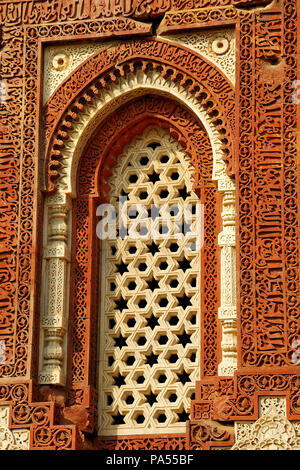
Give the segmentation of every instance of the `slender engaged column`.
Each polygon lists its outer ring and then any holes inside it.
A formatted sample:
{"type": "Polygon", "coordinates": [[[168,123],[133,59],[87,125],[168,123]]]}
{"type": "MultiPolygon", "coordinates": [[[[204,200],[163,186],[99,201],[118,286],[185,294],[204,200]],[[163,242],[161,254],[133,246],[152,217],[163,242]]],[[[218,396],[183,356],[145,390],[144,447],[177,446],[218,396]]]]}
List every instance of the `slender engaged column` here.
{"type": "Polygon", "coordinates": [[[218,243],[221,248],[221,304],[218,311],[218,315],[222,325],[222,340],[221,344],[222,354],[222,360],[219,366],[219,376],[232,376],[237,368],[237,324],[236,319],[237,315],[236,304],[236,252],[235,248],[236,244],[235,225],[235,190],[232,180],[219,180],[219,190],[223,195],[223,210],[222,214],[223,230],[219,235],[218,243]]]}
{"type": "Polygon", "coordinates": [[[65,363],[66,337],[68,314],[69,275],[70,253],[68,237],[69,233],[68,227],[69,225],[71,202],[68,196],[64,194],[58,194],[50,196],[46,202],[45,225],[45,230],[47,234],[46,247],[44,250],[43,269],[43,286],[41,304],[41,349],[39,383],[43,384],[50,384],[65,385],[65,363]]]}

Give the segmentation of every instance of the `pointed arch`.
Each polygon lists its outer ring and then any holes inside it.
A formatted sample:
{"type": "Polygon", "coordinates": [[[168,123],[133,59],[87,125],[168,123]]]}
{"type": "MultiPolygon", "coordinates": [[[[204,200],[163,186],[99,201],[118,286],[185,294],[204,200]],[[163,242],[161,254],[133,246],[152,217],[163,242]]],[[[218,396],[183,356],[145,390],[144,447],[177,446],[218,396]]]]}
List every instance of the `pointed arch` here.
{"type": "Polygon", "coordinates": [[[64,81],[48,102],[45,109],[46,134],[45,187],[48,192],[54,192],[61,175],[67,173],[68,181],[66,190],[71,193],[75,190],[72,184],[74,178],[71,169],[76,170],[80,153],[98,124],[116,107],[130,99],[151,89],[160,94],[172,94],[175,99],[188,106],[201,120],[212,138],[214,134],[222,153],[220,158],[227,162],[226,173],[231,176],[234,174],[234,153],[233,146],[234,124],[234,108],[235,100],[233,86],[219,69],[201,56],[183,46],[159,39],[133,42],[98,52],[86,61],[68,78],[64,81]]]}

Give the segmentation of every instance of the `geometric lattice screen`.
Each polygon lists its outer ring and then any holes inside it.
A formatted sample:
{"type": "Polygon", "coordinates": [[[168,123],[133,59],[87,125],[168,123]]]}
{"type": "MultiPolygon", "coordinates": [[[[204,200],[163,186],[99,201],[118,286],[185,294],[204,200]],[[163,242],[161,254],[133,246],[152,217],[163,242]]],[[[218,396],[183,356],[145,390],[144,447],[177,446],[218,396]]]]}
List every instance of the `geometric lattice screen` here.
{"type": "Polygon", "coordinates": [[[116,217],[117,237],[113,240],[108,239],[101,242],[101,295],[99,340],[101,346],[99,372],[99,435],[119,435],[173,433],[186,432],[185,421],[189,419],[190,403],[194,396],[195,381],[199,380],[200,356],[200,250],[188,233],[196,228],[199,200],[192,190],[194,170],[182,147],[163,129],[153,127],[137,138],[123,151],[110,179],[110,203],[118,210],[120,198],[128,198],[126,222],[135,222],[143,238],[132,239],[116,217]],[[161,219],[163,203],[172,206],[170,224],[163,225],[161,219]],[[188,203],[190,207],[184,230],[181,214],[188,203]],[[144,224],[147,220],[155,224],[155,234],[147,232],[144,224]],[[145,212],[134,211],[134,204],[143,204],[145,212]],[[176,235],[177,230],[184,233],[180,236],[176,235]]]}

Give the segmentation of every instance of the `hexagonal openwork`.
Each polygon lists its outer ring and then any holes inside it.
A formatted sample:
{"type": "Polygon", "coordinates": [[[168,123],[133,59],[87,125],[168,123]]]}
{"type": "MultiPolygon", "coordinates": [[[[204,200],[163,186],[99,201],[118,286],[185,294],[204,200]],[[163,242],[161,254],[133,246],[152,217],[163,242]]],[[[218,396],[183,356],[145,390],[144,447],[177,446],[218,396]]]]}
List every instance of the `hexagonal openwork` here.
{"type": "MultiPolygon", "coordinates": [[[[157,239],[150,233],[134,241],[130,236],[102,241],[101,273],[103,298],[100,315],[102,328],[100,342],[101,347],[100,370],[100,435],[127,435],[139,433],[164,433],[167,425],[170,432],[185,432],[185,422],[189,415],[192,390],[199,374],[199,351],[199,321],[189,320],[200,315],[199,282],[191,284],[191,279],[197,279],[200,273],[200,250],[194,251],[187,247],[185,234],[177,237],[165,229],[157,208],[166,203],[173,207],[173,225],[180,225],[180,210],[184,215],[184,206],[187,201],[191,204],[200,203],[192,188],[194,170],[181,146],[164,130],[154,127],[147,130],[124,149],[110,179],[110,201],[115,207],[118,216],[119,195],[127,195],[129,205],[126,220],[136,223],[142,218],[129,206],[143,204],[148,222],[158,221],[157,239]],[[114,398],[107,401],[108,393],[114,398]]],[[[117,216],[117,234],[121,234],[119,224],[117,216]]]]}

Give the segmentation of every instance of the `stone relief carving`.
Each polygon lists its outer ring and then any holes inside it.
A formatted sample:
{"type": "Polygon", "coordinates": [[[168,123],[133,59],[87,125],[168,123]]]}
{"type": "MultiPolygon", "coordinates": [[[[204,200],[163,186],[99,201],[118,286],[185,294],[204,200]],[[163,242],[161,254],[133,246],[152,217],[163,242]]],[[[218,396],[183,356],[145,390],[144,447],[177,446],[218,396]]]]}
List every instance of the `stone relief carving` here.
{"type": "Polygon", "coordinates": [[[229,28],[225,29],[218,29],[202,31],[195,33],[189,33],[171,34],[163,38],[183,45],[199,53],[204,57],[213,62],[215,66],[222,70],[222,71],[233,84],[235,84],[235,28],[229,28]]]}
{"type": "MultiPolygon", "coordinates": [[[[243,346],[241,364],[250,367],[273,364],[273,373],[281,373],[281,364],[289,364],[291,348],[291,336],[299,333],[299,324],[294,319],[295,305],[294,291],[299,283],[297,277],[297,234],[296,174],[297,170],[296,147],[296,110],[291,101],[291,86],[296,77],[294,72],[296,53],[290,44],[296,44],[297,5],[295,0],[284,1],[280,12],[280,35],[283,57],[288,57],[284,82],[275,67],[274,81],[268,80],[269,68],[260,69],[257,59],[260,53],[270,56],[271,51],[266,51],[265,38],[273,44],[269,37],[274,24],[266,15],[269,25],[256,39],[255,31],[260,26],[258,17],[251,19],[257,12],[245,11],[249,16],[242,25],[240,81],[242,90],[240,102],[241,113],[244,117],[240,134],[241,149],[239,165],[241,173],[241,192],[239,198],[241,240],[248,234],[253,234],[241,248],[241,258],[243,262],[242,290],[241,307],[242,339],[249,331],[249,310],[251,317],[251,333],[247,348],[243,346]],[[281,343],[269,342],[269,334],[257,341],[256,333],[261,323],[261,313],[263,309],[269,317],[270,327],[263,317],[263,328],[272,335],[272,323],[275,315],[284,325],[281,343]],[[270,243],[264,227],[270,227],[270,222],[262,217],[270,211],[274,213],[281,212],[282,223],[275,220],[272,224],[272,232],[280,232],[283,243],[282,249],[277,251],[276,242],[270,243]],[[256,142],[256,137],[262,135],[258,130],[272,119],[274,102],[282,135],[274,144],[274,132],[271,125],[270,136],[265,136],[263,141],[256,142]],[[270,162],[271,169],[256,173],[256,163],[260,166],[270,145],[274,150],[274,163],[270,162]],[[268,283],[279,284],[276,299],[268,283]],[[263,234],[256,236],[255,219],[259,221],[263,234]],[[259,289],[248,289],[253,279],[259,282],[259,289]],[[289,282],[287,287],[279,285],[284,278],[289,274],[289,282]],[[253,254],[260,256],[257,266],[252,266],[253,254]],[[249,78],[249,70],[256,78],[256,87],[249,78]],[[255,198],[257,193],[263,203],[257,207],[255,198]],[[252,142],[258,150],[256,159],[251,148],[252,142]],[[274,256],[278,275],[274,281],[274,256]],[[278,156],[277,147],[283,148],[282,157],[278,156]],[[248,222],[243,220],[244,214],[251,215],[248,222]],[[253,195],[246,189],[253,188],[253,195]],[[279,196],[271,198],[275,191],[279,196]],[[295,328],[287,328],[292,323],[295,328]],[[264,190],[270,186],[270,191],[264,190]]],[[[36,147],[34,135],[38,91],[31,85],[36,76],[36,46],[32,47],[34,40],[23,39],[23,29],[12,27],[5,39],[11,48],[4,62],[4,76],[7,77],[9,105],[5,111],[8,115],[8,129],[3,138],[3,146],[10,145],[8,162],[12,165],[15,181],[3,189],[4,200],[9,210],[5,211],[3,235],[8,227],[13,227],[4,239],[8,257],[7,273],[30,271],[30,257],[28,253],[33,250],[31,239],[33,223],[30,215],[32,196],[30,191],[34,186],[34,151],[36,147]],[[16,248],[12,236],[17,205],[20,209],[19,239],[24,241],[16,248]],[[26,143],[31,145],[22,162],[22,184],[19,185],[17,164],[21,150],[26,148],[26,143]],[[15,192],[14,185],[20,189],[15,192]]],[[[7,285],[2,297],[13,305],[22,297],[22,309],[16,314],[11,314],[7,306],[4,316],[12,326],[7,347],[9,352],[21,345],[24,353],[15,367],[15,358],[3,369],[3,376],[10,377],[17,375],[22,378],[30,372],[26,364],[28,346],[26,320],[29,310],[29,297],[32,291],[27,286],[26,276],[17,275],[20,287],[15,289],[13,278],[7,285]],[[17,327],[20,333],[15,341],[17,327]],[[14,324],[10,317],[17,318],[14,324]]],[[[14,8],[14,15],[3,15],[9,24],[15,25],[23,22],[23,16],[17,9],[24,10],[30,2],[7,2],[7,6],[14,8]]],[[[297,398],[291,384],[286,386],[286,393],[291,395],[291,412],[298,415],[297,398]]],[[[249,406],[243,413],[249,418],[253,409],[249,406]]],[[[285,378],[276,376],[276,383],[289,381],[285,378]]],[[[57,36],[62,34],[61,25],[56,25],[57,36]]],[[[33,14],[30,21],[35,24],[39,20],[33,14]]],[[[50,2],[42,2],[47,8],[50,2]]]]}
{"type": "Polygon", "coordinates": [[[223,195],[223,210],[222,215],[223,229],[219,236],[218,242],[221,249],[221,305],[219,309],[218,314],[222,327],[223,336],[221,346],[223,355],[221,363],[219,364],[218,371],[220,376],[233,376],[237,365],[237,325],[236,320],[237,316],[236,301],[236,252],[235,248],[236,244],[235,225],[235,190],[232,180],[227,185],[223,184],[218,185],[219,192],[223,195]]]}
{"type": "MultiPolygon", "coordinates": [[[[63,80],[69,75],[82,63],[96,52],[103,48],[109,48],[118,45],[120,41],[114,41],[106,42],[102,40],[94,43],[83,43],[79,45],[49,46],[45,48],[44,55],[44,74],[43,103],[45,103],[63,80]]],[[[228,28],[226,29],[216,29],[212,31],[202,31],[197,33],[169,35],[163,38],[184,45],[189,48],[198,52],[211,61],[217,68],[221,69],[233,84],[235,83],[235,28],[228,28]]]]}
{"type": "Polygon", "coordinates": [[[108,48],[117,44],[117,41],[112,42],[98,41],[94,43],[83,43],[79,45],[49,46],[44,49],[44,75],[43,98],[43,103],[45,103],[60,84],[69,75],[82,63],[96,52],[103,48],[108,48]]]}
{"type": "MultiPolygon", "coordinates": [[[[187,9],[186,0],[128,0],[124,1],[100,0],[56,0],[54,4],[52,0],[28,0],[24,2],[9,2],[0,5],[0,22],[7,24],[17,24],[48,23],[92,19],[118,17],[134,17],[143,19],[161,17],[169,10],[176,10],[187,9]]],[[[209,0],[201,0],[201,7],[209,6],[209,0]]],[[[193,1],[188,7],[193,7],[195,5],[193,1]]],[[[226,0],[219,0],[222,4],[226,0]]]]}
{"type": "Polygon", "coordinates": [[[151,91],[159,95],[170,95],[190,108],[200,119],[209,135],[212,145],[214,158],[213,163],[213,180],[218,181],[220,190],[223,188],[234,187],[232,181],[226,173],[226,166],[223,158],[223,154],[221,137],[218,132],[206,110],[188,90],[180,85],[162,77],[158,72],[154,70],[146,73],[140,69],[135,73],[128,73],[126,77],[122,77],[107,89],[100,89],[97,97],[90,103],[85,105],[84,111],[80,115],[80,119],[72,124],[72,129],[69,133],[69,139],[65,142],[60,161],[59,177],[57,178],[55,186],[59,190],[75,197],[76,191],[75,186],[77,167],[79,159],[89,138],[103,119],[123,104],[131,99],[142,95],[147,91],[151,91]]]}
{"type": "Polygon", "coordinates": [[[300,422],[291,422],[286,417],[286,398],[283,396],[271,396],[269,397],[261,397],[259,400],[259,419],[255,422],[236,422],[235,427],[236,443],[231,450],[300,450],[300,422]]]}
{"type": "Polygon", "coordinates": [[[29,450],[29,430],[25,429],[17,429],[11,430],[8,428],[9,422],[9,406],[0,406],[0,450],[29,450]]]}
{"type": "Polygon", "coordinates": [[[70,199],[67,195],[58,193],[47,198],[45,208],[45,223],[44,227],[45,241],[45,246],[43,260],[43,294],[41,298],[41,344],[40,369],[39,378],[40,382],[45,384],[52,383],[63,385],[65,384],[65,365],[64,361],[66,345],[65,342],[65,334],[67,330],[68,308],[69,278],[70,250],[70,207],[71,209],[70,199]]]}

